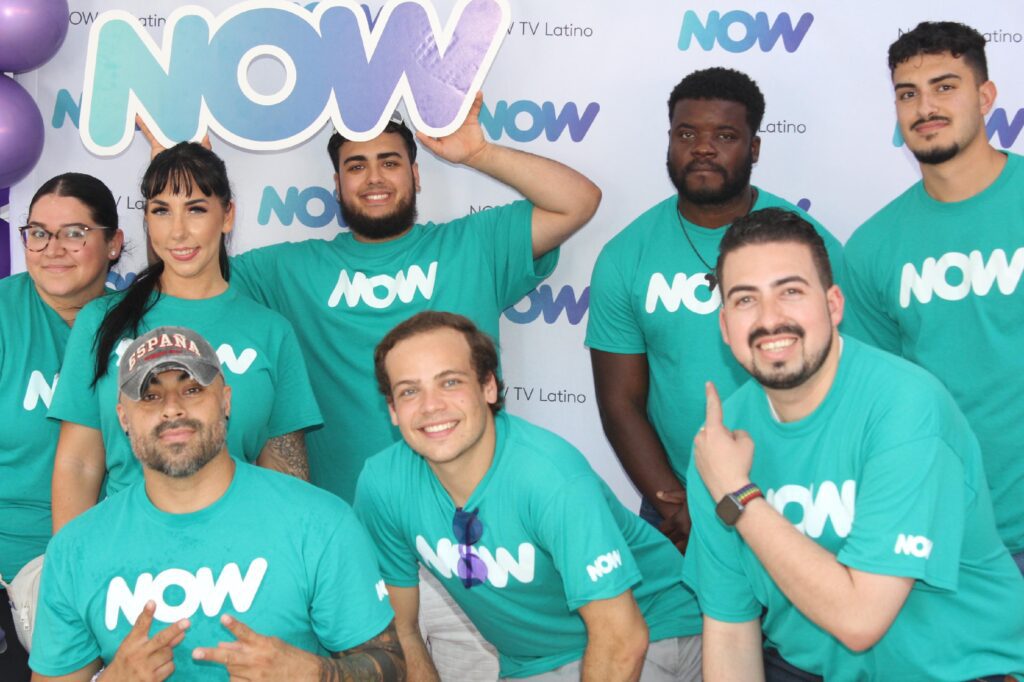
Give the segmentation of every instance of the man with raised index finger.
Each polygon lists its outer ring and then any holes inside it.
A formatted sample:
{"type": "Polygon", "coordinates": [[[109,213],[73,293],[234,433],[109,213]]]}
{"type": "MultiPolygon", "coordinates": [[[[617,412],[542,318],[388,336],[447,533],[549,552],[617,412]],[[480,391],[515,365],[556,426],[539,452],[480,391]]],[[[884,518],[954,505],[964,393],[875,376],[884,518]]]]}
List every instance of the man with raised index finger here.
{"type": "Polygon", "coordinates": [[[837,333],[845,301],[832,276],[823,241],[800,215],[768,208],[737,220],[722,239],[716,271],[722,288],[721,334],[739,363],[754,377],[722,404],[712,383],[707,385],[705,423],[694,438],[694,455],[687,478],[693,530],[683,576],[696,592],[704,615],[704,674],[706,680],[977,680],[1000,680],[1024,672],[1024,609],[1024,582],[997,532],[978,443],[949,392],[932,376],[916,365],[837,333]]]}
{"type": "Polygon", "coordinates": [[[143,467],[144,480],[105,500],[64,527],[48,546],[30,662],[36,678],[86,682],[96,675],[105,682],[129,680],[213,680],[242,679],[305,680],[342,679],[393,681],[404,679],[405,666],[370,540],[347,504],[301,480],[231,459],[224,442],[232,398],[214,349],[194,331],[179,327],[159,327],[133,341],[120,361],[118,416],[143,467]]]}

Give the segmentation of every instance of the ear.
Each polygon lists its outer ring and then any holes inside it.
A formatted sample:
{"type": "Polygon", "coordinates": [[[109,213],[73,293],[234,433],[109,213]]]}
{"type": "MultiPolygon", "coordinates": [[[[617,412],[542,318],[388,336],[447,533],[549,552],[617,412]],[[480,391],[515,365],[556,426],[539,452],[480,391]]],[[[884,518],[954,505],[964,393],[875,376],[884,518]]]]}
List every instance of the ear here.
{"type": "Polygon", "coordinates": [[[108,254],[109,259],[112,260],[118,257],[122,252],[124,241],[124,234],[121,229],[117,229],[111,239],[107,244],[108,254]]]}
{"type": "Polygon", "coordinates": [[[720,333],[725,344],[730,346],[729,334],[725,319],[725,308],[724,303],[719,307],[718,318],[720,333]]]}
{"type": "Polygon", "coordinates": [[[416,193],[419,193],[421,189],[419,173],[418,162],[414,162],[412,165],[412,172],[413,182],[414,188],[416,193]]]}
{"type": "Polygon", "coordinates": [[[342,194],[340,180],[340,172],[336,172],[333,176],[334,184],[336,193],[339,200],[340,200],[342,194]]]}
{"type": "Polygon", "coordinates": [[[392,400],[390,398],[386,400],[389,413],[392,425],[398,427],[398,421],[397,414],[394,408],[392,400]]]}
{"type": "Polygon", "coordinates": [[[129,430],[128,425],[127,415],[123,405],[119,399],[116,405],[116,411],[118,418],[122,431],[126,432],[129,430]]]}
{"type": "Polygon", "coordinates": [[[826,292],[826,298],[832,325],[837,328],[843,319],[845,307],[845,298],[841,290],[837,285],[833,284],[826,292]]]}
{"type": "Polygon", "coordinates": [[[994,105],[997,95],[997,89],[995,85],[992,81],[987,81],[979,87],[981,110],[982,115],[987,115],[991,110],[994,105]]]}
{"type": "Polygon", "coordinates": [[[222,406],[224,411],[225,417],[230,417],[231,409],[231,403],[232,391],[229,385],[225,384],[223,388],[222,397],[222,406]]]}
{"type": "Polygon", "coordinates": [[[758,135],[754,135],[752,139],[751,146],[751,159],[753,163],[757,163],[759,158],[759,154],[761,139],[758,135]]]}
{"type": "Polygon", "coordinates": [[[222,229],[222,233],[227,234],[233,230],[235,217],[235,205],[234,201],[230,201],[226,210],[222,229]]]}
{"type": "Polygon", "coordinates": [[[485,399],[488,404],[491,405],[495,404],[498,400],[497,380],[493,374],[489,374],[482,386],[485,399]]]}

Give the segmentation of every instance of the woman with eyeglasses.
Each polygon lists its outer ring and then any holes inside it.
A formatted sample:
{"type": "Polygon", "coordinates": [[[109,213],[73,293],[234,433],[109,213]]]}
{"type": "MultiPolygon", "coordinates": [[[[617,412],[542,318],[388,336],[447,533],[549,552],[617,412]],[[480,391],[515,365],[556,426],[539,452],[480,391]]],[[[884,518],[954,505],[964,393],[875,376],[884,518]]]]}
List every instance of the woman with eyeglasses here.
{"type": "MultiPolygon", "coordinates": [[[[31,199],[27,224],[19,229],[24,248],[26,271],[0,280],[0,576],[9,584],[24,566],[44,552],[51,533],[51,478],[59,425],[46,417],[72,326],[84,305],[103,294],[109,269],[120,257],[123,242],[115,200],[109,189],[97,178],[79,173],[67,173],[48,180],[31,199]]],[[[7,652],[0,656],[0,681],[30,680],[27,656],[18,641],[8,605],[7,591],[0,589],[0,625],[6,633],[7,652]]]]}
{"type": "Polygon", "coordinates": [[[49,415],[62,421],[53,478],[53,532],[98,502],[103,483],[108,496],[142,479],[141,468],[132,450],[155,448],[175,475],[174,448],[159,441],[159,433],[128,435],[121,429],[115,409],[119,395],[117,379],[120,354],[131,340],[157,326],[182,326],[195,330],[216,348],[232,398],[227,437],[228,452],[236,458],[309,479],[303,431],[323,424],[293,328],[283,317],[242,296],[229,286],[229,265],[225,241],[234,224],[235,210],[225,165],[217,155],[197,143],[180,143],[155,155],[142,179],[141,193],[145,200],[145,221],[152,262],[125,291],[87,305],[69,341],[59,385],[49,415]]]}

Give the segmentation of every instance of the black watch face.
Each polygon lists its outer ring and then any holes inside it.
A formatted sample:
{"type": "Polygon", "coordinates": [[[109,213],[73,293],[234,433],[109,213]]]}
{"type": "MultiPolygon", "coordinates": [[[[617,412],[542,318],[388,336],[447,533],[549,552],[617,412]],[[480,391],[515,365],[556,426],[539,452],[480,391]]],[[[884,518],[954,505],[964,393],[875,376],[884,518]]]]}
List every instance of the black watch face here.
{"type": "Polygon", "coordinates": [[[728,526],[734,526],[739,518],[742,508],[732,495],[727,495],[719,501],[716,507],[716,512],[720,519],[728,526]]]}

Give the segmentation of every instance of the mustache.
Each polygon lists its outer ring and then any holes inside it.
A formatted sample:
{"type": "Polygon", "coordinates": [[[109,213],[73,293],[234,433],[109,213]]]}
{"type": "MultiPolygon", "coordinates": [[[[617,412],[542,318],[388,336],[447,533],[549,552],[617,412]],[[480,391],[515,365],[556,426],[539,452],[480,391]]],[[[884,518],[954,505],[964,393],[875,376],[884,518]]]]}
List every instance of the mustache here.
{"type": "Polygon", "coordinates": [[[708,161],[695,161],[690,162],[682,169],[684,174],[700,171],[709,170],[719,173],[723,175],[728,175],[726,169],[721,165],[708,161]]]}
{"type": "Polygon", "coordinates": [[[934,115],[936,116],[931,116],[926,119],[919,119],[913,123],[910,127],[911,130],[915,130],[919,126],[930,122],[939,121],[943,122],[950,123],[950,119],[948,117],[940,116],[934,115]]]}
{"type": "Polygon", "coordinates": [[[166,431],[184,427],[189,428],[198,432],[202,430],[202,423],[195,419],[182,418],[177,420],[163,423],[154,429],[154,436],[158,437],[166,431]]]}
{"type": "Polygon", "coordinates": [[[754,329],[749,333],[748,340],[748,345],[753,346],[758,339],[768,336],[783,334],[792,334],[797,336],[798,338],[803,339],[805,335],[805,330],[798,325],[792,324],[786,324],[775,327],[770,331],[764,327],[759,327],[754,329]]]}

